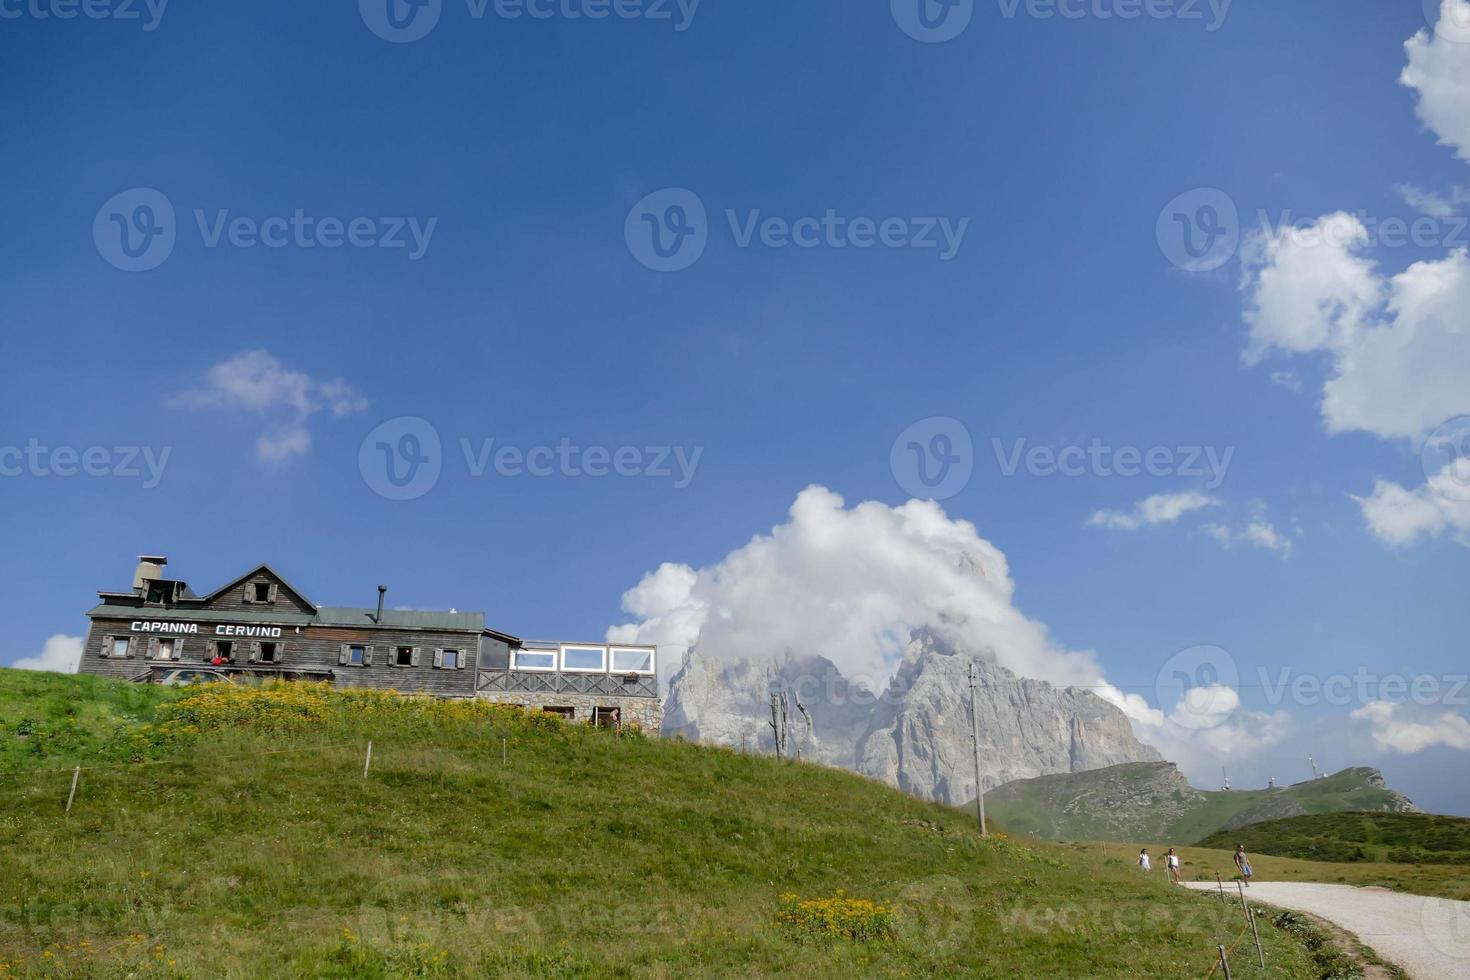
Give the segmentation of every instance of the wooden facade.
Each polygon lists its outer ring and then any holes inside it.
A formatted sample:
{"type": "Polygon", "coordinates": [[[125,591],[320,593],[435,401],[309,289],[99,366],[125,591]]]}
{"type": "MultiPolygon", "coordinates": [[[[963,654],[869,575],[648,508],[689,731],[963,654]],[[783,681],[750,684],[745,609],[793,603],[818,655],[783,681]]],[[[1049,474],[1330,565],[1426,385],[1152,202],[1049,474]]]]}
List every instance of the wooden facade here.
{"type": "Polygon", "coordinates": [[[519,638],[487,628],[484,613],[429,612],[318,606],[265,564],[206,595],[197,595],[182,581],[161,577],[166,558],[143,558],[129,591],[99,592],[101,603],[87,613],[91,622],[81,661],[81,672],[140,682],[159,681],[180,668],[211,669],[233,676],[310,680],[438,696],[522,701],[517,695],[544,692],[592,697],[591,709],[635,708],[639,717],[657,715],[658,693],[653,648],[588,644],[537,644],[536,657],[556,656],[549,669],[517,670],[520,657],[531,653],[519,638]],[[562,669],[561,649],[583,653],[603,649],[602,670],[562,669]],[[635,661],[640,670],[614,671],[635,661]]]}

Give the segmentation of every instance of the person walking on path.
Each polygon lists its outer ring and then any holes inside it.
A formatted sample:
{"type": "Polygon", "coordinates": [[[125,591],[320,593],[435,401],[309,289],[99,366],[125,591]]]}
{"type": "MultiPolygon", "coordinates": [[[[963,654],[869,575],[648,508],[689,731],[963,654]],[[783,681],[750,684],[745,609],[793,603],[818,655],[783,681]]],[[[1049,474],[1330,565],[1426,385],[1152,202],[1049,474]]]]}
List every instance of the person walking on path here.
{"type": "Polygon", "coordinates": [[[1176,884],[1180,884],[1180,859],[1174,847],[1170,847],[1167,852],[1166,857],[1166,865],[1171,881],[1176,884]]]}
{"type": "Polygon", "coordinates": [[[1253,870],[1246,854],[1243,843],[1239,843],[1233,857],[1236,866],[1246,886],[1250,886],[1253,870]]]}
{"type": "Polygon", "coordinates": [[[1139,867],[1146,873],[1151,871],[1151,860],[1146,848],[1142,848],[1140,852],[1138,862],[1139,867]]]}

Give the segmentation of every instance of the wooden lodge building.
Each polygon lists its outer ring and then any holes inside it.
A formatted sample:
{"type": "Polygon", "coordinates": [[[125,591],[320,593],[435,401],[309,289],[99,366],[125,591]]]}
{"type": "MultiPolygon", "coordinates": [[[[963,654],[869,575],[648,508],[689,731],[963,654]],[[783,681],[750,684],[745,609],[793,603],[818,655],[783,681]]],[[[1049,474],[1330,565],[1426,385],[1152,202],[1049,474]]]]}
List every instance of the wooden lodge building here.
{"type": "Polygon", "coordinates": [[[235,677],[298,679],[460,698],[476,697],[556,712],[572,720],[607,724],[635,722],[656,733],[661,723],[655,647],[633,645],[528,641],[486,627],[484,613],[385,610],[386,587],[379,587],[376,609],[318,606],[266,564],[201,597],[183,581],[164,577],[165,557],[142,556],[129,591],[99,591],[100,604],[87,613],[91,622],[80,671],[138,682],[155,682],[182,668],[217,671],[235,677]]]}

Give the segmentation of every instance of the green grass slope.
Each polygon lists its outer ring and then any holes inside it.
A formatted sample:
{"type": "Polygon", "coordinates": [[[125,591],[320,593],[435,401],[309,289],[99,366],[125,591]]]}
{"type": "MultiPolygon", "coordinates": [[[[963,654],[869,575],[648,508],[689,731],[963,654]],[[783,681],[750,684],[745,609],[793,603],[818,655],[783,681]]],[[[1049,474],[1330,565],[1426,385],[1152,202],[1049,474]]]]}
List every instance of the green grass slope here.
{"type": "Polygon", "coordinates": [[[1233,849],[1237,843],[1244,843],[1250,852],[1307,860],[1341,862],[1389,862],[1403,864],[1447,864],[1470,865],[1470,819],[1419,813],[1339,813],[1302,816],[1253,824],[1236,830],[1218,832],[1202,840],[1199,846],[1233,849]]]}
{"type": "Polygon", "coordinates": [[[124,744],[127,734],[152,719],[158,706],[178,698],[180,689],[149,685],[120,684],[99,677],[56,674],[0,669],[0,772],[11,772],[19,769],[80,764],[84,762],[125,757],[130,749],[124,744]]]}
{"type": "MultiPolygon", "coordinates": [[[[194,689],[111,743],[141,761],[106,763],[84,771],[74,811],[63,813],[70,774],[33,767],[0,774],[0,977],[620,977],[769,976],[1194,977],[1208,972],[1218,944],[1239,939],[1239,913],[1136,872],[1127,861],[999,838],[980,839],[966,814],[917,801],[847,772],[583,727],[503,708],[286,685],[271,688],[194,689]],[[366,740],[375,743],[371,771],[363,777],[366,740]]],[[[1321,975],[1296,939],[1265,929],[1270,976],[1289,979],[1321,975]]],[[[1242,954],[1235,976],[1263,977],[1242,954]]],[[[0,687],[32,682],[0,672],[0,687]]]]}
{"type": "Polygon", "coordinates": [[[1006,830],[1050,840],[1101,841],[1162,841],[1176,845],[1189,844],[1223,830],[1273,818],[1348,811],[1401,809],[1409,801],[1383,785],[1381,775],[1374,769],[1346,769],[1327,778],[1269,790],[1202,791],[1191,787],[1171,763],[1134,763],[1094,771],[1046,776],[1009,783],[987,794],[987,810],[1006,830]]]}

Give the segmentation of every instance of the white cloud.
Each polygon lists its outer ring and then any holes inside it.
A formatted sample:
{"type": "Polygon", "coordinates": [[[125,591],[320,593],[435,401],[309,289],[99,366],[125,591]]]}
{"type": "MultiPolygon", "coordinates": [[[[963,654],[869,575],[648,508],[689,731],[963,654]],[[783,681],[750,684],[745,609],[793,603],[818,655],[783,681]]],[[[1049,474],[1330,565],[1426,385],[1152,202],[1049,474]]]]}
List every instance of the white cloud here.
{"type": "Polygon", "coordinates": [[[1145,526],[1172,524],[1188,513],[1219,505],[1218,499],[1194,491],[1155,495],[1142,500],[1129,512],[1098,510],[1087,521],[1088,526],[1099,526],[1118,530],[1133,531],[1145,526]]]}
{"type": "Polygon", "coordinates": [[[1286,741],[1296,731],[1296,722],[1286,711],[1259,712],[1244,709],[1238,690],[1219,684],[1190,688],[1176,704],[1147,716],[1130,713],[1136,736],[1160,750],[1166,759],[1176,763],[1198,785],[1209,785],[1220,776],[1221,764],[1233,766],[1251,761],[1286,741]]]}
{"type": "Polygon", "coordinates": [[[1290,554],[1293,546],[1291,541],[1283,536],[1269,521],[1251,521],[1246,527],[1243,533],[1244,540],[1258,548],[1290,554]]]}
{"type": "Polygon", "coordinates": [[[1322,415],[1330,432],[1364,431],[1386,438],[1418,440],[1447,419],[1470,413],[1470,348],[1470,257],[1460,249],[1439,260],[1418,262],[1393,277],[1379,276],[1374,265],[1359,254],[1366,244],[1366,230],[1355,217],[1340,214],[1323,217],[1312,229],[1323,237],[1306,240],[1289,232],[1260,244],[1245,273],[1249,302],[1245,317],[1251,331],[1246,360],[1255,361],[1274,351],[1296,354],[1318,353],[1328,356],[1334,371],[1323,388],[1322,415]],[[1322,230],[1334,227],[1348,227],[1346,235],[1322,230]]]}
{"type": "Polygon", "coordinates": [[[840,495],[817,485],[803,491],[790,508],[788,520],[704,569],[666,563],[624,594],[623,605],[637,620],[608,631],[610,641],[658,643],[666,666],[675,666],[685,650],[697,644],[702,655],[733,657],[790,652],[828,657],[848,676],[879,689],[892,673],[913,630],[930,627],[963,649],[986,654],[1017,674],[1065,685],[1103,686],[1102,672],[1091,653],[1064,650],[1052,642],[1044,626],[1025,617],[1013,604],[1014,590],[1004,553],[980,537],[972,523],[950,518],[935,502],[914,500],[896,507],[870,501],[848,508],[840,495]]]}
{"type": "Polygon", "coordinates": [[[1434,31],[1421,31],[1404,44],[1409,61],[1399,78],[1402,84],[1415,90],[1418,95],[1417,113],[1421,121],[1437,135],[1441,144],[1453,148],[1461,159],[1470,161],[1470,0],[1442,0],[1439,19],[1434,31]]]}
{"type": "Polygon", "coordinates": [[[1454,533],[1460,542],[1470,546],[1470,500],[1465,491],[1467,484],[1451,466],[1464,466],[1463,460],[1449,466],[1419,488],[1407,489],[1399,484],[1381,479],[1376,482],[1373,492],[1366,497],[1353,497],[1359,504],[1370,531],[1382,541],[1395,546],[1409,546],[1424,536],[1433,537],[1446,532],[1454,533]]]}
{"type": "Polygon", "coordinates": [[[1457,186],[1444,193],[1422,189],[1414,185],[1402,184],[1395,188],[1402,199],[1410,206],[1424,214],[1442,220],[1451,220],[1461,215],[1464,206],[1470,203],[1470,190],[1457,186]]]}
{"type": "Polygon", "coordinates": [[[1374,743],[1379,749],[1404,754],[1410,754],[1441,745],[1458,750],[1470,751],[1470,721],[1453,712],[1413,719],[1400,718],[1398,710],[1401,705],[1377,700],[1351,712],[1351,719],[1370,725],[1370,733],[1374,743]]]}
{"type": "Polygon", "coordinates": [[[15,669],[64,673],[74,673],[78,672],[83,646],[83,638],[58,634],[49,638],[45,643],[41,652],[36,656],[23,658],[10,665],[15,669]]]}
{"type": "Polygon", "coordinates": [[[342,379],[317,381],[304,372],[287,369],[279,359],[267,351],[255,350],[241,353],[209,368],[206,387],[185,394],[173,403],[185,407],[249,411],[271,420],[270,428],[256,440],[257,457],[263,462],[278,463],[297,455],[305,455],[311,450],[312,438],[307,424],[313,416],[325,411],[338,418],[365,411],[369,402],[342,379]]]}
{"type": "Polygon", "coordinates": [[[1292,228],[1248,242],[1244,254],[1246,287],[1251,294],[1245,317],[1251,333],[1245,359],[1254,364],[1272,352],[1299,353],[1342,350],[1360,333],[1369,314],[1381,301],[1382,286],[1373,264],[1356,253],[1369,241],[1369,232],[1358,218],[1339,211],[1302,228],[1292,228]]]}
{"type": "Polygon", "coordinates": [[[1221,523],[1210,523],[1200,526],[1199,531],[1214,540],[1224,548],[1228,549],[1239,543],[1247,544],[1253,547],[1276,552],[1286,556],[1291,554],[1294,546],[1292,541],[1283,534],[1270,522],[1262,518],[1256,518],[1248,522],[1237,530],[1221,523]]]}

